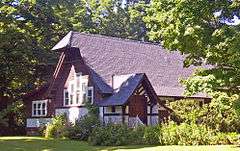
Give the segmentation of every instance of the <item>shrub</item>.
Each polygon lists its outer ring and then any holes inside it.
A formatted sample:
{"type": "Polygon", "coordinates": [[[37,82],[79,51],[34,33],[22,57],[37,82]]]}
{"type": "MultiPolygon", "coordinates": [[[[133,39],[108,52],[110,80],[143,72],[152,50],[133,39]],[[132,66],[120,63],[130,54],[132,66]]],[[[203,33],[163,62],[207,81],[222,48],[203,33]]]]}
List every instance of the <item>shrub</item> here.
{"type": "Polygon", "coordinates": [[[168,124],[164,124],[161,129],[160,143],[164,145],[205,145],[210,143],[212,136],[213,136],[216,134],[211,130],[202,125],[198,125],[193,123],[189,124],[183,123],[179,125],[174,124],[176,123],[171,122],[168,124]]]}
{"type": "Polygon", "coordinates": [[[68,125],[67,126],[67,121],[65,115],[58,115],[60,116],[55,116],[52,121],[53,122],[49,123],[46,127],[45,136],[47,138],[60,138],[64,137],[65,133],[66,133],[66,129],[68,125]]]}
{"type": "Polygon", "coordinates": [[[42,125],[39,127],[38,134],[41,136],[45,136],[46,128],[48,126],[44,125],[42,125]]]}
{"type": "Polygon", "coordinates": [[[221,97],[223,98],[219,100],[213,99],[210,103],[206,104],[201,103],[199,100],[185,100],[175,101],[170,103],[170,107],[174,110],[171,117],[175,122],[180,123],[185,123],[189,124],[194,123],[204,125],[214,130],[221,132],[240,132],[240,118],[236,111],[235,109],[234,111],[234,103],[230,101],[231,102],[227,101],[225,97],[221,97]]]}
{"type": "Polygon", "coordinates": [[[115,145],[124,145],[129,144],[129,138],[131,130],[125,125],[107,124],[109,125],[97,127],[94,128],[92,133],[89,138],[89,142],[93,145],[102,145],[106,146],[115,145]]]}
{"type": "Polygon", "coordinates": [[[84,116],[80,119],[76,121],[75,125],[73,125],[67,128],[66,138],[67,137],[71,139],[86,140],[88,140],[89,135],[92,133],[93,128],[98,127],[96,126],[100,126],[100,122],[96,116],[90,115],[86,115],[84,116]]]}
{"type": "Polygon", "coordinates": [[[161,131],[160,127],[158,126],[148,126],[150,127],[146,127],[144,133],[144,139],[146,143],[151,145],[158,144],[159,144],[159,139],[161,131]]]}
{"type": "Polygon", "coordinates": [[[146,144],[146,142],[144,138],[145,128],[147,127],[143,126],[141,126],[134,128],[130,128],[129,136],[128,141],[129,139],[128,143],[131,144],[135,145],[135,144],[139,145],[142,144],[146,144]]]}
{"type": "Polygon", "coordinates": [[[218,133],[215,134],[217,135],[212,136],[210,143],[212,145],[223,144],[221,145],[234,144],[238,144],[238,134],[236,133],[222,133],[218,132],[218,133]]]}
{"type": "Polygon", "coordinates": [[[148,144],[150,145],[155,144],[159,144],[159,140],[160,128],[159,126],[151,127],[141,126],[134,128],[129,128],[129,127],[125,125],[121,125],[107,124],[109,125],[99,127],[95,127],[92,134],[91,134],[89,138],[89,142],[93,145],[108,145],[106,146],[113,145],[127,145],[131,144],[133,145],[148,144]]]}
{"type": "Polygon", "coordinates": [[[203,125],[198,125],[193,123],[189,124],[183,123],[179,125],[176,124],[172,122],[168,123],[170,124],[163,124],[161,128],[159,140],[161,145],[207,145],[228,144],[237,144],[238,140],[237,133],[225,133],[214,131],[210,129],[203,125]]]}
{"type": "Polygon", "coordinates": [[[237,133],[221,133],[210,129],[203,125],[198,125],[194,123],[189,124],[183,123],[179,125],[173,122],[169,122],[160,126],[149,126],[147,127],[143,126],[135,128],[130,128],[125,125],[117,125],[109,124],[105,126],[94,127],[93,131],[88,140],[93,145],[128,145],[130,144],[135,145],[146,144],[151,145],[155,144],[168,145],[205,145],[228,144],[237,144],[238,140],[237,133]]]}

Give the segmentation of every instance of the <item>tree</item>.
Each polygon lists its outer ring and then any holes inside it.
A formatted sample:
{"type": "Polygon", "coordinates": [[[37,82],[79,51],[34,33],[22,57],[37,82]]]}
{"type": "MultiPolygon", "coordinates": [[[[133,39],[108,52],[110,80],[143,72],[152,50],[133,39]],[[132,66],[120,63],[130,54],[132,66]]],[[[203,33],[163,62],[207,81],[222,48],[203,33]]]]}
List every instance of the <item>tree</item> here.
{"type": "Polygon", "coordinates": [[[149,30],[150,39],[162,43],[165,47],[171,51],[177,50],[186,55],[184,63],[185,67],[188,67],[192,65],[201,65],[205,67],[196,71],[194,75],[185,81],[183,83],[187,89],[187,95],[189,95],[202,91],[207,93],[217,99],[227,96],[227,98],[235,100],[235,107],[239,109],[238,100],[239,100],[240,72],[240,58],[239,60],[240,52],[240,25],[234,25],[234,18],[240,18],[240,4],[238,0],[234,0],[230,1],[226,0],[221,1],[201,0],[197,0],[193,1],[189,0],[153,0],[150,7],[147,11],[147,15],[144,19],[149,30]]]}
{"type": "Polygon", "coordinates": [[[0,96],[5,95],[14,98],[18,97],[41,84],[45,77],[42,73],[47,72],[39,65],[45,66],[49,64],[55,64],[57,55],[55,52],[49,51],[65,34],[71,30],[82,32],[95,33],[125,38],[140,39],[146,35],[144,31],[144,24],[140,15],[136,15],[140,10],[138,5],[135,10],[135,5],[129,6],[123,4],[121,0],[102,0],[98,2],[94,1],[76,0],[52,0],[54,1],[44,0],[39,1],[25,0],[18,1],[14,0],[3,0],[0,4],[1,17],[0,28],[1,32],[0,37],[1,40],[0,45],[0,66],[1,70],[0,81],[0,96]],[[133,10],[135,15],[132,15],[133,10]]]}
{"type": "Polygon", "coordinates": [[[211,103],[205,103],[201,102],[198,100],[191,100],[187,99],[176,101],[171,102],[170,104],[170,108],[174,111],[171,116],[173,120],[179,124],[181,123],[192,124],[199,124],[204,125],[209,128],[216,131],[221,132],[240,132],[240,118],[238,114],[237,114],[235,110],[231,110],[232,107],[233,109],[233,102],[227,101],[227,103],[222,103],[224,99],[229,100],[229,98],[223,97],[222,96],[222,100],[219,100],[213,99],[211,103]]]}
{"type": "MultiPolygon", "coordinates": [[[[140,11],[139,6],[135,8],[137,5],[124,5],[122,0],[102,0],[98,1],[94,0],[36,0],[2,0],[0,3],[0,55],[0,102],[2,97],[6,97],[13,102],[18,102],[23,95],[47,82],[47,81],[51,74],[51,69],[56,63],[58,54],[50,50],[59,40],[71,30],[75,31],[91,33],[96,33],[124,38],[139,39],[146,37],[146,33],[144,31],[145,25],[140,14],[136,14],[140,11]],[[135,15],[131,17],[133,10],[135,15]]],[[[1,111],[3,113],[0,117],[6,117],[6,115],[13,110],[5,109],[10,112],[1,111]]],[[[14,103],[13,104],[10,108],[15,108],[14,103]]]]}

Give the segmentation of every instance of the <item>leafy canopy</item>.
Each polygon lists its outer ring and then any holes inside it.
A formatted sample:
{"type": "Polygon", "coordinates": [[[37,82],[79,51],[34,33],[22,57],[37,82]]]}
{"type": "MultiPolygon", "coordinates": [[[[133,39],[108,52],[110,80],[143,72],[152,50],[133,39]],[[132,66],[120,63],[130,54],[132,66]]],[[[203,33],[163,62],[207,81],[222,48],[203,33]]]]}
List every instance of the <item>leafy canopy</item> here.
{"type": "Polygon", "coordinates": [[[149,30],[150,39],[156,41],[161,41],[166,48],[172,51],[177,50],[186,55],[184,63],[186,67],[193,65],[203,65],[205,69],[200,69],[195,72],[195,75],[183,82],[188,91],[186,94],[189,95],[202,91],[207,93],[214,97],[227,96],[235,101],[239,100],[240,72],[240,25],[234,24],[234,18],[240,17],[240,2],[237,0],[221,0],[214,1],[208,0],[160,0],[152,0],[150,7],[147,11],[147,15],[144,19],[149,30]],[[218,95],[220,91],[222,95],[218,95]]]}
{"type": "MultiPolygon", "coordinates": [[[[0,0],[0,72],[0,101],[3,101],[3,97],[15,102],[20,100],[23,95],[45,83],[50,77],[53,69],[57,61],[57,53],[50,50],[59,40],[71,30],[75,31],[91,33],[96,33],[124,38],[141,39],[146,37],[145,29],[145,25],[142,19],[143,13],[144,11],[142,7],[144,3],[131,3],[124,4],[122,0],[45,0],[0,0]]],[[[1,111],[0,120],[6,119],[7,115],[11,110],[6,109],[5,111],[1,111]]],[[[7,108],[15,108],[14,104],[7,108]]],[[[22,113],[20,110],[18,113],[22,113]]]]}

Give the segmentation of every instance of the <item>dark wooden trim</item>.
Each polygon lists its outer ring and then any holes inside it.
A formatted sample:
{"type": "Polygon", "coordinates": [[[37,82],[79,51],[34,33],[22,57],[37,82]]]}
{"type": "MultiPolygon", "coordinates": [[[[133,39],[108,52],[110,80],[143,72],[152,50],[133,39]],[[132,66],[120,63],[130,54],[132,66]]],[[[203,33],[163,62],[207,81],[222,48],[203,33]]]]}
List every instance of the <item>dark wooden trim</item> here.
{"type": "Polygon", "coordinates": [[[125,113],[125,110],[126,106],[122,106],[122,121],[123,125],[125,121],[125,115],[124,117],[125,113]]]}
{"type": "Polygon", "coordinates": [[[103,124],[105,124],[105,117],[104,119],[105,116],[105,112],[104,114],[105,107],[103,107],[103,124]]]}
{"type": "MultiPolygon", "coordinates": [[[[213,99],[211,97],[195,97],[193,96],[192,98],[191,96],[187,96],[186,98],[185,96],[165,96],[165,95],[158,95],[158,97],[166,97],[166,98],[173,98],[174,100],[179,100],[179,99],[213,99]]],[[[159,99],[161,99],[159,98],[159,99]]]]}
{"type": "Polygon", "coordinates": [[[147,123],[147,126],[149,124],[150,125],[151,124],[152,126],[152,117],[151,119],[152,114],[152,110],[153,106],[151,104],[150,109],[150,114],[147,113],[147,116],[150,116],[150,123],[147,123]]]}
{"type": "Polygon", "coordinates": [[[79,63],[79,61],[82,65],[83,63],[84,62],[80,59],[78,60],[65,61],[63,64],[70,64],[79,63]]]}
{"type": "Polygon", "coordinates": [[[120,116],[123,115],[121,116],[129,115],[129,114],[115,113],[105,113],[104,116],[120,116]]]}
{"type": "Polygon", "coordinates": [[[114,113],[116,112],[116,110],[115,106],[111,106],[111,112],[114,113]]]}
{"type": "Polygon", "coordinates": [[[35,119],[42,118],[40,119],[45,118],[52,118],[52,116],[41,116],[35,117],[37,116],[31,117],[33,116],[25,118],[28,119],[35,119]]]}
{"type": "Polygon", "coordinates": [[[156,113],[151,113],[153,114],[147,114],[147,116],[158,116],[160,114],[156,113]]]}
{"type": "Polygon", "coordinates": [[[55,109],[66,109],[74,107],[81,108],[86,108],[86,106],[82,105],[77,106],[77,105],[73,106],[67,106],[55,107],[55,109]]]}

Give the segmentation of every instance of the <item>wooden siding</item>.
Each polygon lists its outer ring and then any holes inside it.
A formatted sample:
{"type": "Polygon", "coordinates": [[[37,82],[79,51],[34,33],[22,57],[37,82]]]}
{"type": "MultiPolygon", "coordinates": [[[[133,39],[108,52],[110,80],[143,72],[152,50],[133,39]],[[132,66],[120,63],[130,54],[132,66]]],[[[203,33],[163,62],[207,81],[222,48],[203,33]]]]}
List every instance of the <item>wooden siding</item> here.
{"type": "Polygon", "coordinates": [[[145,96],[143,96],[135,95],[130,98],[129,105],[129,117],[134,117],[138,116],[141,121],[145,124],[147,124],[147,101],[145,96]]]}
{"type": "Polygon", "coordinates": [[[57,76],[56,77],[55,81],[52,86],[52,90],[50,90],[55,92],[52,92],[52,97],[54,104],[54,108],[59,108],[63,107],[64,96],[63,95],[64,89],[68,84],[69,81],[73,78],[75,73],[81,72],[83,76],[88,75],[89,75],[89,79],[88,86],[93,86],[94,90],[94,97],[93,95],[94,100],[99,99],[101,96],[96,87],[91,79],[89,68],[83,61],[82,57],[81,57],[79,49],[72,49],[71,47],[70,51],[65,51],[66,55],[66,59],[64,60],[57,76]]]}
{"type": "MultiPolygon", "coordinates": [[[[29,118],[39,118],[37,117],[32,117],[32,102],[38,100],[43,100],[47,99],[46,96],[47,91],[48,89],[48,85],[45,85],[36,90],[30,93],[23,98],[24,99],[24,103],[26,107],[26,117],[29,118]]],[[[54,113],[53,103],[51,99],[50,98],[47,104],[47,115],[43,117],[52,117],[52,116],[54,113]]]]}
{"type": "MultiPolygon", "coordinates": [[[[79,49],[71,48],[72,49],[67,49],[62,52],[62,53],[57,66],[54,73],[49,85],[41,87],[41,88],[34,91],[30,93],[24,97],[24,101],[26,106],[27,118],[32,118],[32,106],[32,101],[45,99],[49,99],[47,106],[47,116],[45,117],[51,117],[56,114],[55,113],[55,109],[58,108],[68,108],[70,107],[65,107],[63,106],[64,96],[63,97],[64,88],[68,82],[72,79],[75,72],[81,72],[83,76],[84,75],[90,75],[89,71],[89,67],[85,64],[80,54],[80,53],[79,49]],[[74,66],[74,70],[72,70],[73,68],[74,66]]],[[[93,86],[94,88],[94,94],[93,98],[96,99],[100,99],[101,95],[97,90],[92,81],[90,76],[88,86],[93,86]]],[[[82,105],[77,106],[81,108],[82,105]]],[[[38,117],[33,117],[33,118],[37,118],[38,117]]]]}

